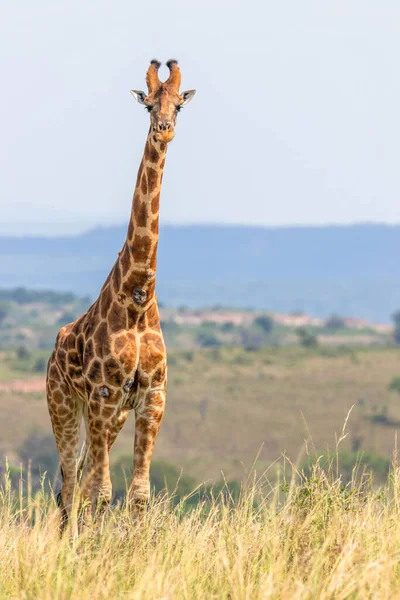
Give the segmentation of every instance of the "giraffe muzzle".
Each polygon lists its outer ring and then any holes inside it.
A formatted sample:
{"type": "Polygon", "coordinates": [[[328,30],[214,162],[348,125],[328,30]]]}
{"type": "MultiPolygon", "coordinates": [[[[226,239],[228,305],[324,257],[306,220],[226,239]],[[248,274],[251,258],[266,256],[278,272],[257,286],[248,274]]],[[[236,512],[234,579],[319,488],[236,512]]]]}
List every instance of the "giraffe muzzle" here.
{"type": "Polygon", "coordinates": [[[160,120],[157,124],[156,133],[158,140],[162,142],[167,143],[173,139],[174,135],[174,126],[172,122],[168,121],[160,120]]]}

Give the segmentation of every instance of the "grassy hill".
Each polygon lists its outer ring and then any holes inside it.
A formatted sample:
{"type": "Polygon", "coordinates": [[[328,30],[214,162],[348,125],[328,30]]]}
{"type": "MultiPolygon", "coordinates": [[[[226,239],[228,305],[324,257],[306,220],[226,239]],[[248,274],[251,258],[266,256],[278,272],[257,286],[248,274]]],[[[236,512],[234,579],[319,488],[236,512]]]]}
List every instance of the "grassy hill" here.
{"type": "MultiPolygon", "coordinates": [[[[219,478],[222,469],[229,479],[241,480],[258,455],[258,468],[267,467],[285,453],[294,461],[305,448],[306,439],[309,452],[324,453],[335,445],[335,436],[340,433],[348,411],[354,405],[348,425],[349,435],[343,443],[343,449],[350,451],[367,450],[379,456],[390,456],[394,447],[395,433],[400,426],[400,407],[397,394],[387,389],[392,379],[399,375],[400,348],[365,348],[361,349],[335,348],[303,349],[298,347],[264,348],[254,351],[224,347],[189,351],[171,350],[169,354],[169,376],[167,408],[155,449],[155,460],[164,460],[193,477],[196,482],[219,478]]],[[[13,465],[18,466],[24,444],[35,431],[45,436],[51,433],[43,389],[37,386],[33,392],[25,393],[5,381],[11,375],[9,370],[0,387],[0,451],[3,458],[8,455],[13,465]]],[[[132,415],[122,431],[112,452],[113,461],[132,453],[134,419],[132,415]]],[[[14,377],[27,381],[26,373],[14,370],[14,377]]],[[[43,381],[43,376],[35,376],[32,381],[43,381]]]]}

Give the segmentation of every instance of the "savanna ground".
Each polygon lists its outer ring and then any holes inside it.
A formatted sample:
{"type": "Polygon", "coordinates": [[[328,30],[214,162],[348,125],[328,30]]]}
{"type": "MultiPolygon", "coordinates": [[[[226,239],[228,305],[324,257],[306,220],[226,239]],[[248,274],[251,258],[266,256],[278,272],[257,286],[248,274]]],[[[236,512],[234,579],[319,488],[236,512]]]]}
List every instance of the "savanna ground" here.
{"type": "MultiPolygon", "coordinates": [[[[290,346],[277,348],[265,347],[254,350],[224,347],[188,351],[170,350],[169,355],[169,375],[167,408],[155,448],[154,461],[166,461],[193,478],[195,484],[220,477],[222,470],[227,479],[243,480],[257,457],[256,470],[268,469],[284,452],[295,463],[301,452],[324,453],[335,445],[335,439],[350,408],[354,406],[348,426],[349,434],[342,446],[343,451],[356,452],[363,450],[388,459],[393,451],[395,431],[400,424],[400,408],[399,395],[387,389],[390,382],[400,374],[400,349],[395,347],[369,348],[325,348],[307,349],[290,346]]],[[[35,376],[11,355],[4,354],[0,369],[0,451],[3,457],[8,456],[11,465],[17,468],[26,455],[19,450],[33,434],[52,437],[43,388],[44,375],[35,376]]],[[[134,418],[132,413],[112,450],[112,462],[116,462],[132,453],[134,418]]],[[[33,363],[48,351],[38,351],[25,360],[33,363]]]]}
{"type": "Polygon", "coordinates": [[[0,450],[3,467],[8,456],[9,472],[3,470],[0,503],[0,598],[22,599],[117,598],[147,599],[214,598],[228,599],[295,598],[400,598],[400,475],[396,455],[390,468],[400,416],[399,395],[388,386],[400,373],[400,349],[393,346],[368,347],[344,346],[271,346],[249,347],[170,348],[167,410],[155,448],[152,475],[155,492],[148,512],[140,523],[133,520],[123,503],[125,480],[131,469],[134,419],[131,415],[112,451],[112,469],[116,501],[103,521],[95,523],[72,544],[68,535],[59,540],[56,505],[50,487],[58,485],[55,476],[57,461],[45,400],[43,368],[50,350],[32,347],[28,352],[3,350],[0,362],[0,450]],[[49,474],[40,486],[40,472],[49,474]]]}

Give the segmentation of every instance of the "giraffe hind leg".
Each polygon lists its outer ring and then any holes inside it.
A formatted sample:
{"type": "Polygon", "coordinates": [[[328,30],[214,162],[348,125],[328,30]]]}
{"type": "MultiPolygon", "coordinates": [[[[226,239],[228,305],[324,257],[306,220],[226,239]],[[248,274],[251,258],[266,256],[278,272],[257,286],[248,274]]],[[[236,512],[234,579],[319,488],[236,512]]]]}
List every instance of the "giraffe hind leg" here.
{"type": "Polygon", "coordinates": [[[72,534],[75,538],[77,534],[77,523],[74,504],[77,480],[77,465],[80,424],[82,416],[82,402],[70,396],[62,393],[62,386],[52,390],[49,388],[47,396],[49,411],[58,451],[60,458],[62,478],[62,487],[57,499],[57,503],[60,509],[61,515],[60,531],[64,531],[69,521],[71,521],[72,534]]]}

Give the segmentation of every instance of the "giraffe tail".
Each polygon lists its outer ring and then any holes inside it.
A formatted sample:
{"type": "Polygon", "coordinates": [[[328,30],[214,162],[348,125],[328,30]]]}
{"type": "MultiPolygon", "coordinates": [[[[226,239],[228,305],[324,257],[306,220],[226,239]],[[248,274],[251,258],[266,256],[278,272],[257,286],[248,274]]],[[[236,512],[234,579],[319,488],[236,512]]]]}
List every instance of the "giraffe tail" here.
{"type": "MultiPolygon", "coordinates": [[[[63,507],[61,491],[61,490],[60,490],[57,495],[56,498],[57,505],[61,510],[63,507]]],[[[64,476],[62,468],[60,464],[60,472],[62,483],[64,480],[64,476]]]]}
{"type": "Polygon", "coordinates": [[[80,481],[82,476],[83,471],[86,461],[89,449],[89,445],[86,439],[85,441],[80,452],[80,456],[77,468],[77,475],[78,481],[80,481]]]}

